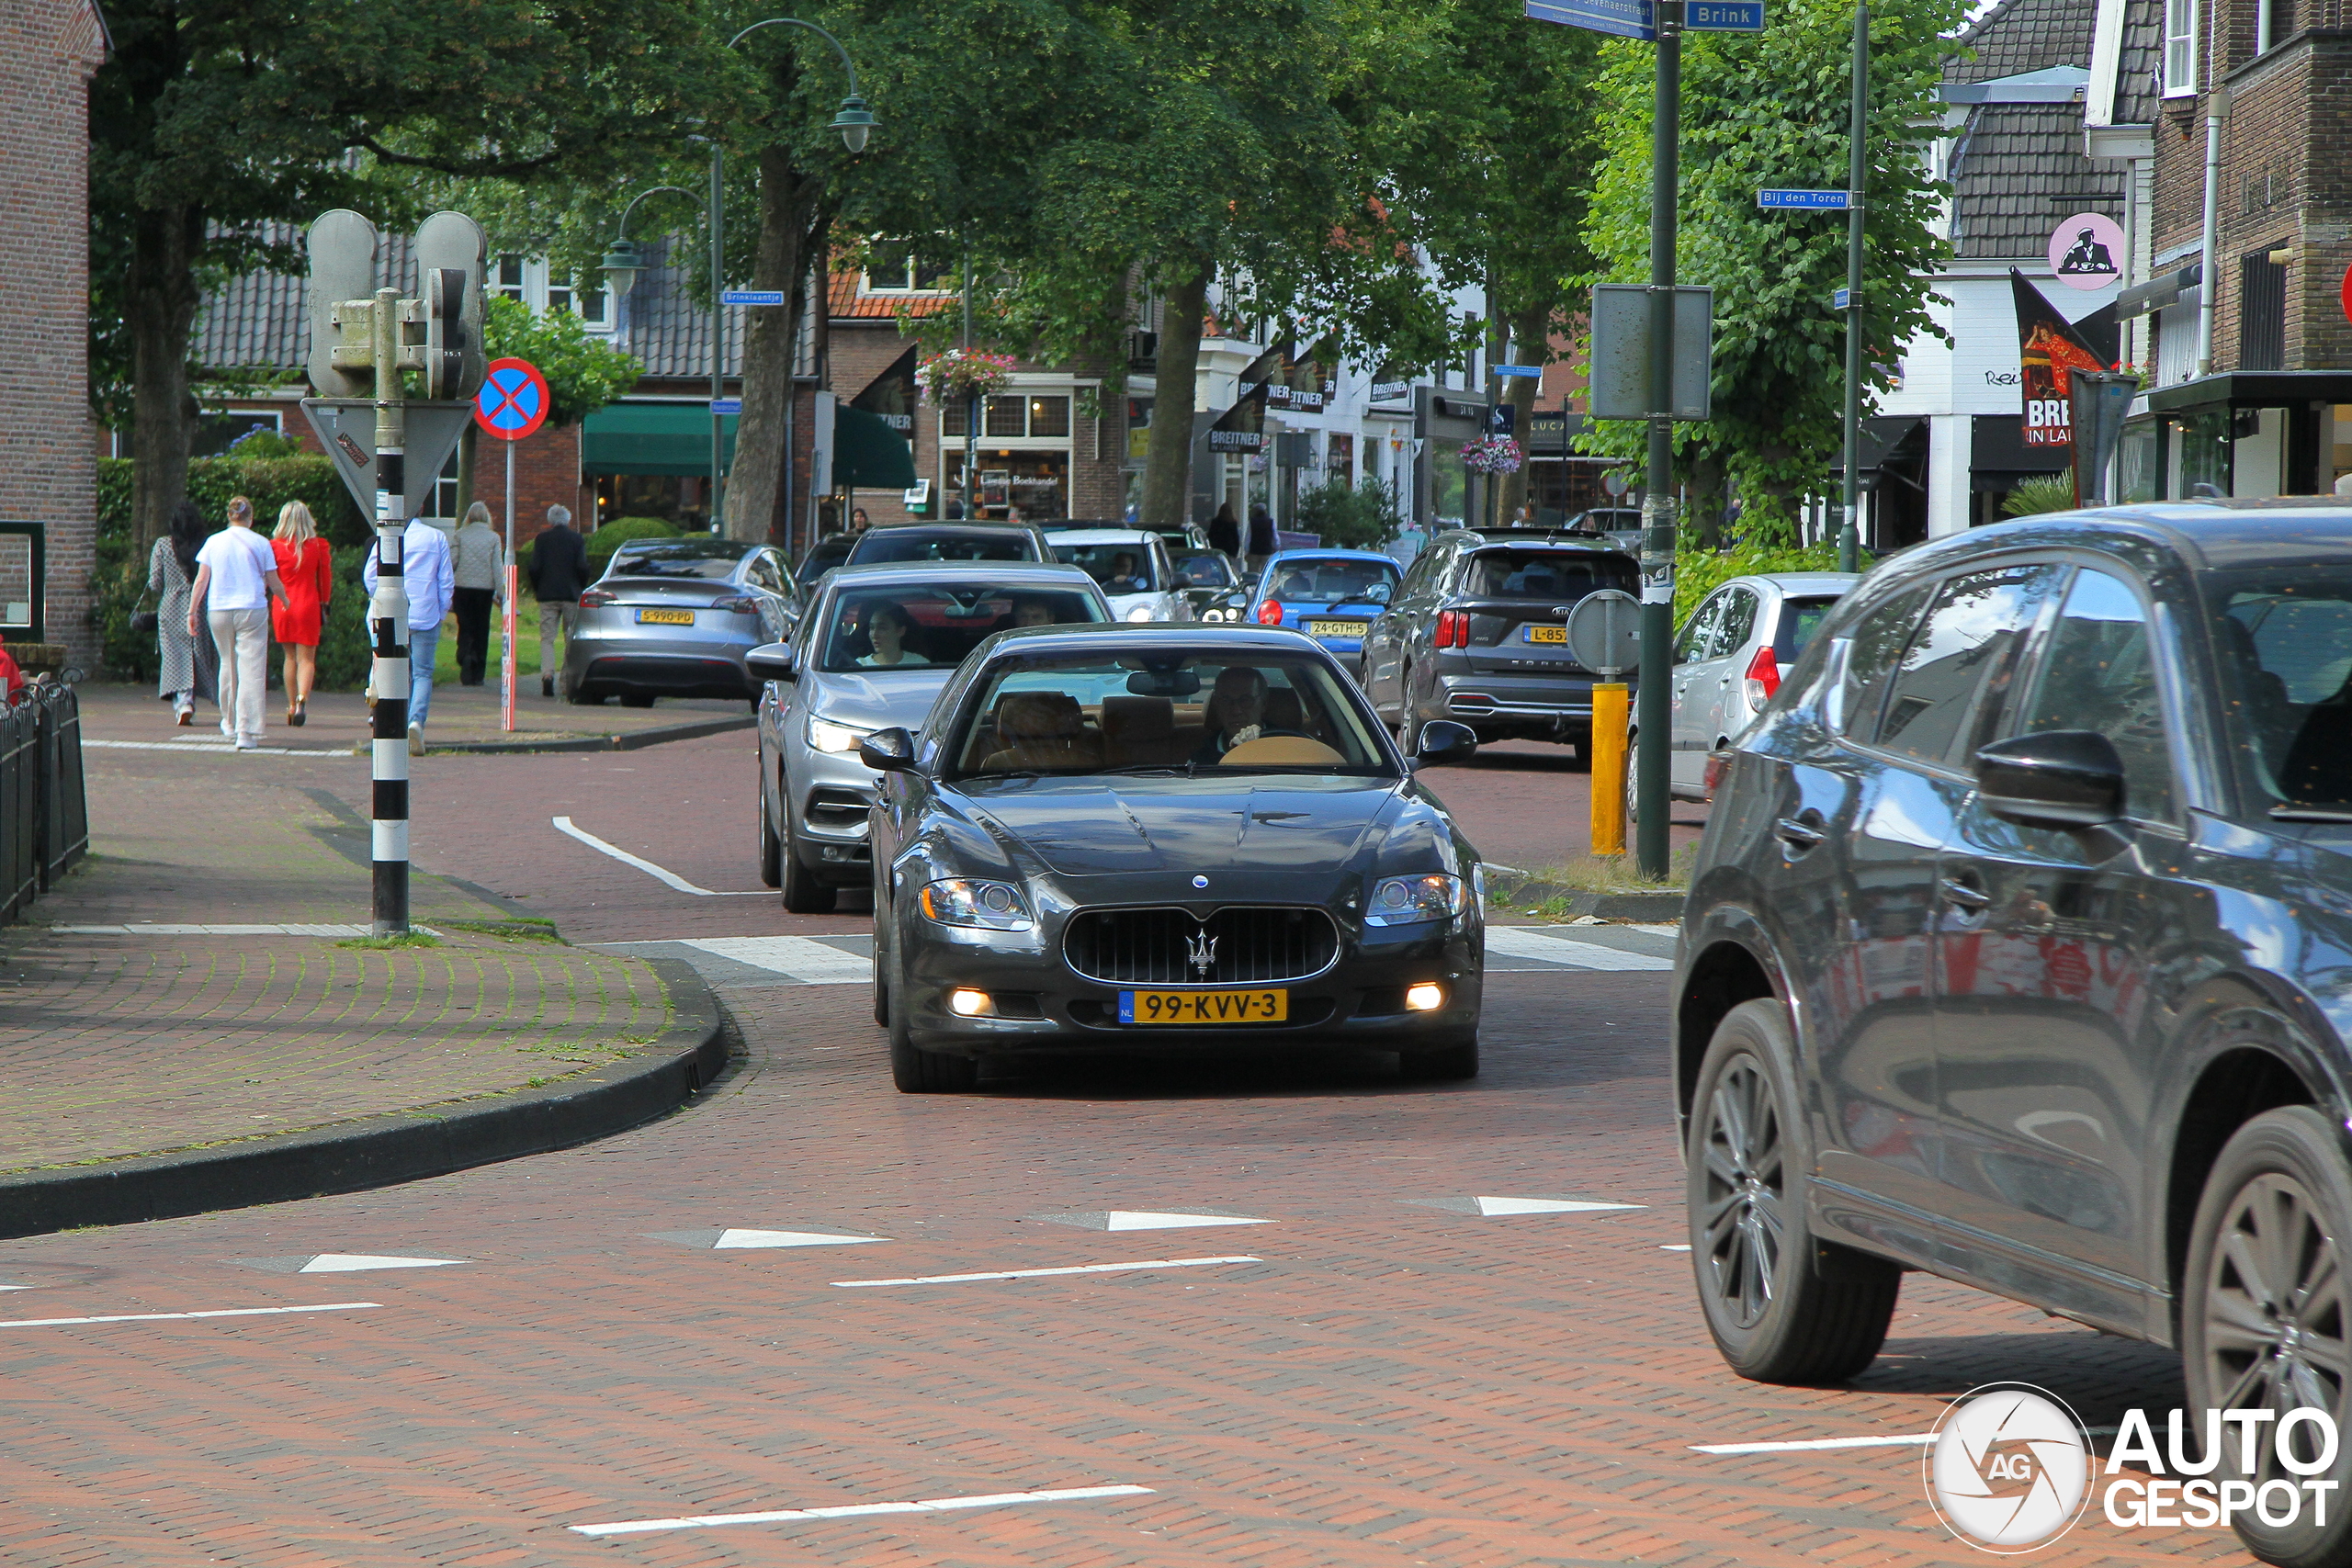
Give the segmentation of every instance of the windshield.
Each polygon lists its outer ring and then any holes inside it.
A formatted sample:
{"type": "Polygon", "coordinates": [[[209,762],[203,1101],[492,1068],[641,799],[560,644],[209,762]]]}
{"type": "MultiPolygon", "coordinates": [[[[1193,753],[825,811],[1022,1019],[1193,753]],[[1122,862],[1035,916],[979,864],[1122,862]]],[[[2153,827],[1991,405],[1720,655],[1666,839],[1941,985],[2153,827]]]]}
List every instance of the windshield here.
{"type": "Polygon", "coordinates": [[[1537,600],[1554,603],[1572,603],[1599,587],[1631,592],[1637,588],[1635,566],[1630,559],[1580,551],[1524,548],[1478,550],[1464,565],[1461,592],[1464,596],[1494,600],[1537,600]]]}
{"type": "Polygon", "coordinates": [[[732,575],[746,551],[742,545],[719,540],[666,542],[625,546],[616,551],[605,575],[611,577],[724,580],[732,575]]]}
{"type": "Polygon", "coordinates": [[[1052,548],[1057,560],[1081,568],[1100,584],[1106,594],[1128,594],[1156,591],[1149,547],[1142,542],[1103,544],[1053,544],[1052,548]]]}
{"type": "Polygon", "coordinates": [[[1834,597],[1790,598],[1783,601],[1781,623],[1775,650],[1781,663],[1786,665],[1793,661],[1810,643],[1815,633],[1838,603],[1834,597]]]}
{"type": "Polygon", "coordinates": [[[843,590],[832,598],[819,669],[828,671],[902,668],[954,668],[987,636],[1012,626],[1095,623],[1105,619],[1093,597],[1082,590],[915,581],[843,590]]]}
{"type": "Polygon", "coordinates": [[[1393,561],[1349,558],[1308,559],[1276,561],[1266,597],[1280,602],[1317,603],[1331,604],[1385,602],[1392,594],[1401,573],[1393,561]]]}
{"type": "Polygon", "coordinates": [[[1311,658],[1233,650],[1172,651],[1145,657],[1102,652],[1005,660],[990,671],[947,750],[960,776],[1210,769],[1323,773],[1388,773],[1392,769],[1339,677],[1324,662],[1311,658]]]}
{"type": "Polygon", "coordinates": [[[1025,561],[1038,558],[1027,534],[1010,528],[995,534],[963,532],[943,534],[919,528],[888,528],[872,530],[860,536],[844,564],[856,565],[925,560],[1025,561]]]}
{"type": "Polygon", "coordinates": [[[1187,556],[1174,562],[1175,585],[1180,588],[1229,588],[1235,585],[1235,573],[1229,561],[1222,554],[1203,553],[1187,556]]]}
{"type": "Polygon", "coordinates": [[[2217,574],[2208,581],[2235,747],[2257,792],[2256,810],[2268,804],[2352,811],[2352,572],[2334,560],[2293,570],[2270,569],[2217,574]]]}

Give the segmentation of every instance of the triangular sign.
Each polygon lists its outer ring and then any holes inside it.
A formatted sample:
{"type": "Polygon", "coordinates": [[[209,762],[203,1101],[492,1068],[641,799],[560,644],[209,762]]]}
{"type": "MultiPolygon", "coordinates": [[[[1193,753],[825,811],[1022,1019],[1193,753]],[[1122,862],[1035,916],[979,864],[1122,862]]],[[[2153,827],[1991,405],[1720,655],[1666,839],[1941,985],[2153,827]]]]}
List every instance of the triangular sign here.
{"type": "MultiPolygon", "coordinates": [[[[435,485],[475,408],[473,401],[404,400],[404,496],[400,520],[428,514],[435,485]]],[[[301,406],[366,521],[375,522],[375,406],[370,400],[304,398],[301,406]]]]}

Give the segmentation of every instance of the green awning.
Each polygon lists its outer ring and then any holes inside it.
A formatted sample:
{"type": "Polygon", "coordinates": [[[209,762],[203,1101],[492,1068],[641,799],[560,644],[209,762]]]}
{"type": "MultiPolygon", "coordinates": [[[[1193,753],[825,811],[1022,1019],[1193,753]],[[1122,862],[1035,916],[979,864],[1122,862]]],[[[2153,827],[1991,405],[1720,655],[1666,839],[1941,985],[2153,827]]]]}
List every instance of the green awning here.
{"type": "Polygon", "coordinates": [[[910,490],[918,483],[908,442],[883,417],[842,403],[835,409],[834,483],[842,489],[910,490]]]}
{"type": "MultiPolygon", "coordinates": [[[[623,402],[610,405],[586,417],[582,433],[582,464],[584,472],[594,475],[686,475],[708,477],[710,466],[710,415],[707,406],[699,403],[623,402]]],[[[736,437],[737,415],[722,416],[722,462],[731,468],[736,437]]]]}

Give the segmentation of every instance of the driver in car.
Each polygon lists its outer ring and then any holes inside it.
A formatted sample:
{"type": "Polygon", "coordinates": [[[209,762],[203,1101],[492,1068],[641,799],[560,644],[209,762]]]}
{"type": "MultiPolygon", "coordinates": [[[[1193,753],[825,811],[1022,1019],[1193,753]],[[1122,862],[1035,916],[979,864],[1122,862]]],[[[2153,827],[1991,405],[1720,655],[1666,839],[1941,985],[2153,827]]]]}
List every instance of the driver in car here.
{"type": "Polygon", "coordinates": [[[1057,617],[1051,605],[1040,599],[1025,598],[1015,602],[1012,624],[1015,627],[1041,626],[1057,624],[1057,617]]]}
{"type": "Polygon", "coordinates": [[[1136,558],[1131,553],[1122,552],[1114,557],[1111,575],[1102,585],[1104,592],[1113,595],[1136,593],[1145,592],[1145,585],[1135,578],[1136,558]]]}

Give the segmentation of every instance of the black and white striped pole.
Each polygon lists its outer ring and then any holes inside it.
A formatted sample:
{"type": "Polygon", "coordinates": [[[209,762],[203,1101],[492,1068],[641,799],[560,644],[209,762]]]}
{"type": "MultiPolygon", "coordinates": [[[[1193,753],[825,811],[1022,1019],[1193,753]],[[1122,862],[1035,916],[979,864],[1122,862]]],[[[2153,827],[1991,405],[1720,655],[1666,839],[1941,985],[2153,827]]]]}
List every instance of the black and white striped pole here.
{"type": "Polygon", "coordinates": [[[396,288],[378,289],[373,322],[376,374],[375,482],[378,580],[368,614],[373,652],[371,688],[375,697],[372,735],[372,932],[379,937],[406,934],[409,930],[409,777],[407,739],[410,691],[409,602],[403,581],[402,536],[405,525],[405,423],[399,358],[401,301],[396,288]]]}

